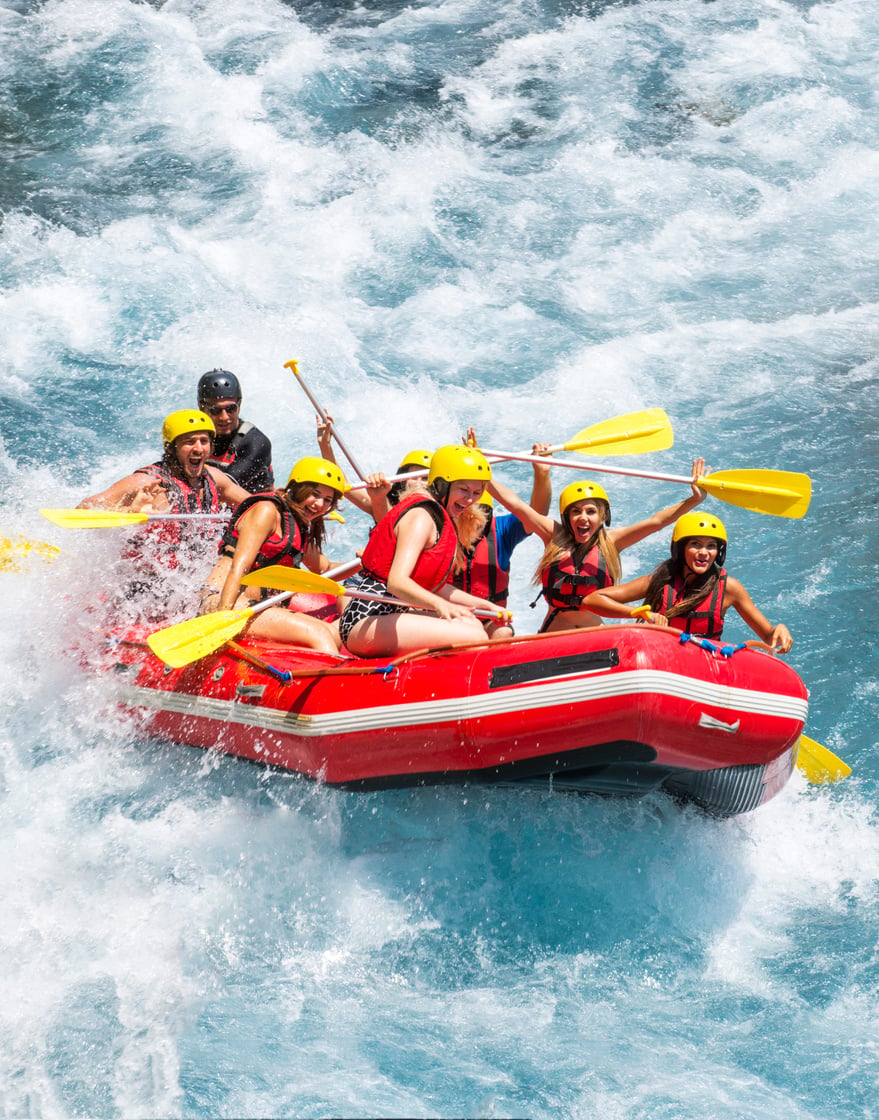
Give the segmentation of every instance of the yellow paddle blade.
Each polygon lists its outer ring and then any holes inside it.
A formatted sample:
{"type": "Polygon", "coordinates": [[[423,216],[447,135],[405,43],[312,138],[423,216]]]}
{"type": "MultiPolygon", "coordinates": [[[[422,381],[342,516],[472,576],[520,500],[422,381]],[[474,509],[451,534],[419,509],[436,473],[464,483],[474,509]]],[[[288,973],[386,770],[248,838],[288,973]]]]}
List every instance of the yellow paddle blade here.
{"type": "Polygon", "coordinates": [[[338,597],[347,594],[344,585],[324,576],[302,569],[279,565],[274,565],[248,573],[240,580],[243,585],[256,586],[303,593],[312,593],[333,595],[338,597]]]}
{"type": "Polygon", "coordinates": [[[811,496],[811,481],[808,475],[782,471],[747,469],[715,472],[704,477],[698,484],[719,500],[756,512],[788,518],[802,518],[808,509],[811,496]]]}
{"type": "Polygon", "coordinates": [[[221,611],[187,620],[155,632],[147,638],[147,643],[154,654],[166,664],[174,668],[184,667],[214,652],[239,634],[254,613],[252,609],[221,611]]]}
{"type": "Polygon", "coordinates": [[[19,535],[16,539],[0,537],[0,571],[19,571],[24,567],[28,567],[34,560],[49,563],[62,554],[60,549],[46,542],[30,540],[19,535]]]}
{"type": "Polygon", "coordinates": [[[598,424],[583,430],[561,446],[567,451],[586,450],[594,454],[612,455],[640,454],[670,448],[673,444],[673,432],[669,418],[662,409],[654,408],[621,416],[598,424]]]}
{"type": "Polygon", "coordinates": [[[851,774],[851,768],[841,759],[824,746],[803,734],[800,739],[796,761],[797,767],[809,781],[815,784],[827,784],[843,779],[851,774]]]}
{"type": "Polygon", "coordinates": [[[119,527],[143,523],[149,519],[146,513],[124,512],[96,509],[44,509],[39,510],[40,514],[55,525],[70,529],[86,529],[119,527]]]}

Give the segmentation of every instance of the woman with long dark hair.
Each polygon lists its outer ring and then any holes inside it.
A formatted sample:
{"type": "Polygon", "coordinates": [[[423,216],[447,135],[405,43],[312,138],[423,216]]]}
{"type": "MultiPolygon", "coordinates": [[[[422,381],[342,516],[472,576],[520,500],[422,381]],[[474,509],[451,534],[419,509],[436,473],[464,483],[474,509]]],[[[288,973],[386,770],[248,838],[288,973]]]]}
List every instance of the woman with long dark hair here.
{"type": "Polygon", "coordinates": [[[792,645],[792,638],[786,626],[780,623],[773,625],[754,604],[744,586],[723,569],[727,547],[727,532],[719,517],[704,513],[689,513],[679,518],[673,528],[670,558],[659,565],[651,574],[612,588],[591,593],[584,602],[584,608],[602,616],[613,617],[642,616],[647,622],[715,640],[722,636],[724,615],[733,607],[761,640],[773,649],[788,652],[792,645]],[[643,606],[634,610],[626,605],[643,599],[643,606]]]}
{"type": "MultiPolygon", "coordinates": [[[[220,546],[220,556],[202,590],[202,613],[250,606],[266,594],[261,589],[241,586],[241,579],[249,572],[273,565],[305,567],[319,574],[331,564],[321,551],[324,538],[324,519],[336,506],[346,487],[342,473],[335,464],[316,457],[306,457],[295,464],[285,488],[250,496],[235,509],[220,546]]],[[[335,654],[339,649],[337,626],[281,606],[269,608],[253,616],[248,632],[256,636],[286,642],[335,654]]]]}

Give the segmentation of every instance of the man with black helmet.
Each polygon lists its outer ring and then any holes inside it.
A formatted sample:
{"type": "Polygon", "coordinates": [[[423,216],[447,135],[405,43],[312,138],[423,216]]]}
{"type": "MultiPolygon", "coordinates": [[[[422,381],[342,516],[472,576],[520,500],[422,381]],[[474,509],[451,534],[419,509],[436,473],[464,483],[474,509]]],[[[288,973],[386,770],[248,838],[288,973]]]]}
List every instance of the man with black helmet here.
{"type": "Polygon", "coordinates": [[[240,409],[242,396],[240,384],[234,373],[217,368],[202,375],[198,383],[197,395],[199,408],[211,416],[216,429],[213,451],[209,463],[223,471],[247,491],[253,493],[271,490],[274,485],[271,457],[271,442],[253,423],[241,420],[240,409]]]}

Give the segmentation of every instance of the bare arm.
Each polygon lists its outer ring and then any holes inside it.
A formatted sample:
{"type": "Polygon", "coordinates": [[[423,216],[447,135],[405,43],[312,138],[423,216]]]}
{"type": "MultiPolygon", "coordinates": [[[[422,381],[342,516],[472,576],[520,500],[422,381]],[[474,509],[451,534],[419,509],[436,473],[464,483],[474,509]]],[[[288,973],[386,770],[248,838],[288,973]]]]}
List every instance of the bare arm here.
{"type": "MultiPolygon", "coordinates": [[[[317,428],[317,442],[322,457],[330,462],[338,465],[332,442],[332,427],[333,417],[327,414],[327,423],[324,423],[320,416],[316,416],[317,428]]],[[[373,507],[368,496],[358,489],[345,494],[344,498],[364,513],[373,514],[373,507]]]]}
{"type": "MultiPolygon", "coordinates": [[[[627,604],[642,600],[646,594],[650,583],[650,576],[644,576],[620,585],[591,593],[584,598],[581,609],[586,610],[603,617],[627,618],[631,616],[631,609],[627,604]]],[[[649,622],[655,619],[662,616],[651,615],[649,622]]]]}
{"type": "Polygon", "coordinates": [[[493,477],[487,487],[490,493],[508,510],[520,520],[528,533],[536,533],[546,544],[552,539],[557,523],[549,516],[539,513],[501,482],[493,477]]]}
{"type": "Polygon", "coordinates": [[[138,471],[114,483],[104,491],[84,499],[75,508],[87,509],[92,508],[125,510],[133,512],[141,512],[145,511],[160,512],[170,510],[170,504],[161,482],[148,473],[138,471]]]}
{"type": "Polygon", "coordinates": [[[230,567],[227,573],[216,608],[218,610],[231,609],[239,594],[243,576],[250,572],[254,561],[262,545],[277,527],[279,519],[273,502],[258,502],[245,513],[238,523],[238,538],[230,567]]]}
{"type": "Polygon", "coordinates": [[[414,606],[436,612],[441,618],[448,619],[471,616],[471,612],[467,607],[448,602],[445,598],[431,592],[417,584],[411,577],[421,552],[433,544],[436,534],[436,527],[432,517],[426,510],[416,508],[407,512],[395,527],[396,547],[387,582],[388,589],[391,594],[414,606]]]}
{"type": "Polygon", "coordinates": [[[451,603],[462,605],[474,609],[490,611],[499,616],[513,617],[510,611],[489,600],[476,597],[450,584],[446,584],[435,594],[451,603]]]}
{"type": "Polygon", "coordinates": [[[672,524],[681,516],[702,502],[708,493],[698,486],[698,479],[706,473],[704,460],[700,458],[693,461],[692,495],[683,501],[659,511],[651,517],[629,526],[608,530],[609,535],[619,551],[632,546],[648,536],[660,531],[672,524]]]}
{"type": "Polygon", "coordinates": [[[383,473],[371,474],[364,480],[367,484],[366,512],[370,512],[376,524],[388,513],[391,507],[388,497],[391,487],[383,473]]]}
{"type": "MultiPolygon", "coordinates": [[[[550,466],[533,463],[534,480],[529,505],[539,515],[546,516],[549,511],[551,499],[551,483],[550,466]]],[[[538,443],[533,445],[532,451],[534,455],[549,454],[547,444],[538,443]]]]}
{"type": "Polygon", "coordinates": [[[773,626],[752,601],[746,589],[738,580],[728,576],[724,605],[724,610],[732,606],[760,639],[773,648],[785,653],[792,647],[792,638],[786,626],[780,623],[773,626]]]}
{"type": "Polygon", "coordinates": [[[316,573],[321,574],[326,571],[332,566],[330,561],[313,543],[309,543],[305,550],[303,561],[304,565],[310,570],[316,573]]]}

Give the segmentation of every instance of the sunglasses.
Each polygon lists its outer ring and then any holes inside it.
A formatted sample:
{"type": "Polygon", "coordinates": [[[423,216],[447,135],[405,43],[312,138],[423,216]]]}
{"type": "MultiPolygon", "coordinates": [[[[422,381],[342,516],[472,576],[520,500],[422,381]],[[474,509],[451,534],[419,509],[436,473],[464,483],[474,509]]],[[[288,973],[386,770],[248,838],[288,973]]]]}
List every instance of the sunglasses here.
{"type": "Polygon", "coordinates": [[[238,403],[233,402],[229,404],[206,405],[205,410],[212,416],[217,416],[223,413],[227,413],[231,416],[236,414],[240,408],[238,403]]]}

